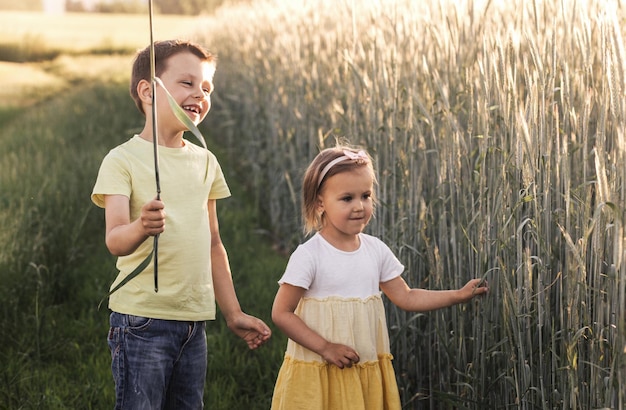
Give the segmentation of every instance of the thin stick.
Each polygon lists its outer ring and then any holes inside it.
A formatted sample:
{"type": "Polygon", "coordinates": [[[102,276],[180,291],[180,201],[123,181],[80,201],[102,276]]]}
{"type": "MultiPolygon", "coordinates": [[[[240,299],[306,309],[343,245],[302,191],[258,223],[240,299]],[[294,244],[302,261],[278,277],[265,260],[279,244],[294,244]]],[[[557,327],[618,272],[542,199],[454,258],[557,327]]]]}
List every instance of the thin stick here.
{"type": "MultiPolygon", "coordinates": [[[[152,119],[153,139],[154,161],[155,175],[156,183],[157,199],[160,199],[160,195],[161,191],[160,186],[158,146],[157,119],[156,112],[156,88],[157,88],[155,68],[155,57],[153,33],[153,13],[152,0],[149,0],[149,14],[150,36],[150,64],[151,68],[152,104],[152,119]]],[[[154,287],[155,293],[158,292],[158,242],[159,234],[154,236],[154,287]]]]}

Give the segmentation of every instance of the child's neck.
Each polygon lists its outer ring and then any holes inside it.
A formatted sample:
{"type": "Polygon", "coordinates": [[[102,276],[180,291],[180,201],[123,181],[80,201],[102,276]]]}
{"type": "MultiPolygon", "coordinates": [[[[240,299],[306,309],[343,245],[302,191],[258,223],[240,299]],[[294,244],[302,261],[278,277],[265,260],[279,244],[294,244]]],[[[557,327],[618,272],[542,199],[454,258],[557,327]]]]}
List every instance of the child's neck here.
{"type": "Polygon", "coordinates": [[[339,250],[346,252],[352,252],[358,250],[360,246],[360,239],[359,234],[353,235],[342,234],[338,232],[323,229],[318,232],[328,243],[339,250]]]}
{"type": "MultiPolygon", "coordinates": [[[[184,146],[183,135],[183,131],[173,134],[163,132],[159,132],[158,137],[158,145],[161,146],[171,148],[179,148],[184,146]]],[[[153,134],[152,130],[147,127],[139,134],[139,137],[147,141],[153,142],[153,134]]]]}

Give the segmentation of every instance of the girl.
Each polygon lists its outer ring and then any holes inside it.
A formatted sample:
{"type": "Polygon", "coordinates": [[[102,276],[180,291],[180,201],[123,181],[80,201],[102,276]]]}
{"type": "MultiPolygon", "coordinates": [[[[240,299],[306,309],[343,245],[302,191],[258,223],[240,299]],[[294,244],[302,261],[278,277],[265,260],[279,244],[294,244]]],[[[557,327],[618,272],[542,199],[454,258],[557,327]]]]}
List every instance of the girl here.
{"type": "Polygon", "coordinates": [[[289,337],[285,357],[277,379],[272,402],[272,410],[314,409],[319,410],[401,409],[401,405],[392,364],[384,308],[380,290],[397,306],[408,311],[428,311],[470,301],[474,296],[485,294],[488,290],[479,279],[471,279],[462,289],[440,291],[409,288],[401,275],[404,267],[381,240],[362,232],[373,215],[375,177],[371,159],[366,152],[340,146],[321,151],[306,170],[303,182],[303,216],[306,234],[317,231],[310,239],[296,249],[289,260],[273,305],[272,320],[289,337]]]}

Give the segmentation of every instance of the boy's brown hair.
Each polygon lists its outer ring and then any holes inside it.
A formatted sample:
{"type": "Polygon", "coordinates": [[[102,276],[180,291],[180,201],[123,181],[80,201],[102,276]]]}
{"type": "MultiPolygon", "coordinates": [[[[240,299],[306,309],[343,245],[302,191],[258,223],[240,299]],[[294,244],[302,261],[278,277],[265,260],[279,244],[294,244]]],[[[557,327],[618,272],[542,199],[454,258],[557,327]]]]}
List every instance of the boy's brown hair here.
{"type": "MultiPolygon", "coordinates": [[[[166,68],[167,60],[172,56],[182,52],[190,52],[202,60],[210,63],[216,65],[217,61],[217,57],[199,44],[184,40],[166,40],[154,42],[155,66],[155,74],[158,78],[166,68]]],[[[130,94],[140,112],[145,115],[142,104],[137,92],[137,86],[142,79],[151,82],[150,51],[150,45],[136,54],[133,64],[130,83],[130,94]]]]}

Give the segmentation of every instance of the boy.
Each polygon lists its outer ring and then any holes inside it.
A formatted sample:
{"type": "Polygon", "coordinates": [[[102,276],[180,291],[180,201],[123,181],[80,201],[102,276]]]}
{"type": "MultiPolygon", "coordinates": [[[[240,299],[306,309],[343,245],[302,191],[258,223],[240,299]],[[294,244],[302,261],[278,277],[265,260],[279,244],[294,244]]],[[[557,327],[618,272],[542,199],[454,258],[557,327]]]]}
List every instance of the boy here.
{"type": "MultiPolygon", "coordinates": [[[[137,267],[153,250],[153,240],[147,239],[159,234],[158,261],[158,292],[155,291],[153,263],[109,297],[111,312],[108,342],[112,356],[112,370],[116,388],[116,409],[202,409],[207,361],[205,321],[215,319],[217,301],[230,329],[246,341],[250,349],[256,349],[269,339],[271,331],[263,321],[242,312],[233,285],[227,254],[220,238],[215,201],[230,195],[219,164],[212,153],[183,139],[185,127],[173,114],[161,85],[157,87],[156,96],[161,198],[156,200],[156,192],[153,151],[152,90],[150,67],[150,47],[138,52],[133,65],[130,92],[137,107],[145,115],[145,125],[141,133],[110,151],[103,161],[92,194],[93,203],[105,209],[107,249],[116,256],[119,273],[112,288],[137,267]]],[[[210,110],[210,97],[216,65],[215,57],[199,45],[184,41],[163,41],[155,43],[155,73],[172,96],[197,126],[210,110]]]]}

